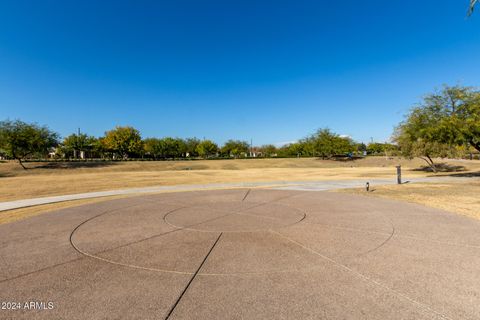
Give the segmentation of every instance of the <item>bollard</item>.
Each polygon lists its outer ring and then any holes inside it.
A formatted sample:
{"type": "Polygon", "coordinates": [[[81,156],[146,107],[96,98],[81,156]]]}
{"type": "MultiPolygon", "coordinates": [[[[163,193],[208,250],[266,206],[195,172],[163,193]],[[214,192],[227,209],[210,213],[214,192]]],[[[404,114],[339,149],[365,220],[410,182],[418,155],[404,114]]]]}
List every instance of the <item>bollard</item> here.
{"type": "Polygon", "coordinates": [[[402,184],[401,175],[401,167],[399,164],[397,167],[396,165],[397,171],[397,182],[398,184],[402,184]]]}

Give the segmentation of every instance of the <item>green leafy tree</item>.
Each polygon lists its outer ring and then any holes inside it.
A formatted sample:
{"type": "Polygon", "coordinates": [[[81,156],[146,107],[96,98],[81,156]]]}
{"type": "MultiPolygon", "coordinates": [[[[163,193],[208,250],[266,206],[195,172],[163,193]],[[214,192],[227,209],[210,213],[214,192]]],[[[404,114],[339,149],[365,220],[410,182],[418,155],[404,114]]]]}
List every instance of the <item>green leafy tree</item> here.
{"type": "Polygon", "coordinates": [[[186,153],[188,152],[187,147],[186,141],[180,138],[175,138],[176,147],[177,153],[176,151],[175,157],[186,157],[186,153]]]}
{"type": "Polygon", "coordinates": [[[314,142],[315,149],[318,154],[323,158],[327,158],[339,154],[345,154],[353,152],[355,149],[355,144],[352,139],[346,137],[342,137],[328,129],[319,129],[316,133],[312,138],[314,142]]]}
{"type": "Polygon", "coordinates": [[[432,170],[432,171],[437,172],[436,165],[434,162],[433,158],[438,157],[455,157],[458,150],[453,146],[435,141],[428,141],[413,132],[405,125],[398,126],[394,135],[395,142],[397,142],[404,157],[411,158],[417,157],[425,161],[432,170]]]}
{"type": "Polygon", "coordinates": [[[448,87],[443,91],[447,96],[446,98],[451,102],[450,106],[445,108],[444,113],[443,126],[447,128],[445,131],[448,135],[444,138],[443,142],[454,143],[460,145],[467,143],[478,151],[480,152],[480,92],[476,91],[471,88],[453,87],[448,87]]]}
{"type": "Polygon", "coordinates": [[[169,137],[165,137],[165,138],[160,139],[160,151],[161,157],[166,158],[176,158],[180,157],[185,153],[186,147],[183,141],[183,140],[176,138],[169,137]]]}
{"type": "Polygon", "coordinates": [[[66,156],[72,156],[75,158],[79,157],[80,152],[84,152],[91,151],[95,148],[96,141],[97,139],[95,137],[84,134],[72,134],[64,138],[62,145],[62,150],[66,156]]]}
{"type": "Polygon", "coordinates": [[[424,159],[434,170],[435,166],[432,159],[436,157],[453,156],[458,155],[458,150],[468,144],[480,152],[480,92],[476,91],[471,88],[458,86],[450,87],[446,86],[440,91],[426,96],[420,104],[411,109],[405,120],[396,128],[394,139],[400,147],[403,154],[409,157],[416,156],[424,159]]]}
{"type": "Polygon", "coordinates": [[[201,142],[199,139],[195,138],[188,138],[184,140],[186,151],[190,157],[196,157],[199,155],[197,151],[197,147],[200,143],[201,142]]]}
{"type": "Polygon", "coordinates": [[[355,146],[355,148],[358,153],[362,153],[363,155],[363,152],[367,151],[367,144],[366,146],[363,142],[361,143],[357,143],[355,146]]]}
{"type": "Polygon", "coordinates": [[[279,149],[279,154],[283,156],[319,156],[323,158],[329,158],[335,155],[340,154],[344,155],[352,152],[356,150],[357,144],[351,139],[347,137],[342,137],[328,129],[319,129],[316,133],[309,136],[294,143],[284,146],[279,149]]]}
{"type": "Polygon", "coordinates": [[[317,143],[316,139],[317,139],[315,135],[310,136],[303,139],[299,140],[298,144],[300,145],[301,152],[303,156],[316,156],[317,154],[317,143]]]}
{"type": "Polygon", "coordinates": [[[102,140],[101,140],[105,150],[119,155],[125,159],[129,157],[141,154],[143,150],[143,145],[140,133],[138,130],[132,127],[126,126],[124,127],[118,126],[114,129],[106,132],[102,140]]]}
{"type": "Polygon", "coordinates": [[[40,126],[36,124],[31,124],[23,122],[19,120],[13,121],[8,120],[0,122],[0,147],[7,156],[16,159],[24,170],[26,168],[22,162],[26,158],[36,155],[41,156],[45,156],[48,152],[50,148],[55,147],[58,143],[58,134],[52,131],[47,126],[40,126]]]}
{"type": "Polygon", "coordinates": [[[229,156],[232,156],[236,158],[243,154],[249,153],[248,152],[250,147],[248,143],[249,142],[237,140],[228,140],[223,146],[221,149],[222,154],[229,156]]]}
{"type": "Polygon", "coordinates": [[[304,146],[305,145],[299,142],[295,142],[297,143],[290,143],[285,145],[278,149],[278,152],[280,156],[285,157],[289,157],[293,156],[297,157],[302,156],[305,154],[304,146]]]}
{"type": "Polygon", "coordinates": [[[422,138],[428,141],[433,141],[455,145],[461,145],[468,142],[471,146],[480,151],[480,92],[476,91],[471,88],[458,86],[450,87],[446,86],[440,91],[426,96],[422,102],[416,107],[411,110],[407,120],[412,124],[415,122],[420,123],[425,127],[421,128],[422,138]]]}
{"type": "Polygon", "coordinates": [[[103,158],[105,158],[109,156],[112,151],[108,149],[107,148],[105,142],[104,143],[105,137],[99,137],[93,142],[92,151],[95,154],[97,154],[103,158]]]}
{"type": "Polygon", "coordinates": [[[408,158],[418,157],[426,162],[435,173],[436,171],[436,167],[433,158],[440,157],[446,157],[451,154],[455,148],[448,144],[443,142],[441,138],[437,135],[438,131],[437,122],[436,124],[437,119],[428,115],[423,113],[421,109],[414,109],[406,120],[399,125],[395,130],[393,138],[400,148],[402,155],[408,158]]]}
{"type": "Polygon", "coordinates": [[[197,145],[196,152],[202,157],[206,158],[210,157],[214,155],[218,152],[218,146],[213,141],[209,140],[203,140],[197,145]]]}
{"type": "Polygon", "coordinates": [[[266,157],[270,157],[275,156],[278,152],[278,151],[275,145],[271,144],[266,144],[268,145],[263,145],[260,149],[264,156],[266,157]]]}
{"type": "Polygon", "coordinates": [[[388,154],[390,153],[398,150],[398,146],[389,143],[385,143],[371,142],[373,143],[369,143],[366,147],[366,150],[368,154],[388,154]]]}
{"type": "Polygon", "coordinates": [[[148,138],[143,141],[144,150],[145,154],[152,157],[156,159],[162,155],[162,151],[160,139],[156,138],[148,138]]]}

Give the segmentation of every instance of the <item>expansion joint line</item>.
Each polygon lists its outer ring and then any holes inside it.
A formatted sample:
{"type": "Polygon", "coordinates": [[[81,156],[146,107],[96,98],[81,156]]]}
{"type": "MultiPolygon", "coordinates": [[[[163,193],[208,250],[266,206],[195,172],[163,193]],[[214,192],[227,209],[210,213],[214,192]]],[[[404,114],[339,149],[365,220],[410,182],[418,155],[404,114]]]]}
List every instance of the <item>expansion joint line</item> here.
{"type": "Polygon", "coordinates": [[[353,274],[365,282],[373,285],[395,294],[395,295],[408,301],[417,307],[421,310],[425,312],[433,313],[434,314],[442,319],[451,320],[448,316],[437,311],[433,309],[429,306],[423,303],[417,301],[404,294],[381,283],[372,278],[365,275],[317,251],[305,245],[282,234],[274,230],[269,231],[287,240],[309,252],[320,257],[336,266],[338,268],[353,274]]]}
{"type": "Polygon", "coordinates": [[[195,278],[203,266],[222,236],[223,232],[217,237],[217,239],[216,240],[210,249],[197,269],[193,275],[190,279],[186,286],[177,299],[170,309],[168,313],[165,318],[165,320],[169,319],[173,313],[176,307],[184,295],[195,278]]]}
{"type": "Polygon", "coordinates": [[[242,200],[242,202],[245,201],[245,200],[248,196],[251,190],[252,189],[248,189],[244,196],[242,200]]]}

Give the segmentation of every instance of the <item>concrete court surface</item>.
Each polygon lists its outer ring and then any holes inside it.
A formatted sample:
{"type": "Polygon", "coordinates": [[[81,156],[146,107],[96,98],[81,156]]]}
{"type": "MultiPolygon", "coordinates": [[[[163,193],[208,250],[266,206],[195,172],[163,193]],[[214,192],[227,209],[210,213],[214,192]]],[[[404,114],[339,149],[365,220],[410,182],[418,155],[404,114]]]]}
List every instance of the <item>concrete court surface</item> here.
{"type": "Polygon", "coordinates": [[[450,213],[417,205],[345,194],[288,190],[238,189],[231,190],[186,192],[151,195],[110,201],[65,209],[0,226],[0,319],[480,319],[480,222],[450,213]]]}

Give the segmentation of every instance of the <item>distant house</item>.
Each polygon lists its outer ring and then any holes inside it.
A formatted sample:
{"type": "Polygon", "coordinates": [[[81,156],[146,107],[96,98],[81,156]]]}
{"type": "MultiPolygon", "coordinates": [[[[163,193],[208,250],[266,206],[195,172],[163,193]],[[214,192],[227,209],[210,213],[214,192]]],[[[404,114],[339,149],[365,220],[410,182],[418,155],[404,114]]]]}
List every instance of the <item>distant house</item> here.
{"type": "Polygon", "coordinates": [[[263,152],[261,151],[259,147],[252,147],[250,153],[249,152],[251,158],[252,157],[261,157],[263,156],[263,152]]]}
{"type": "Polygon", "coordinates": [[[58,152],[57,148],[51,148],[48,153],[48,158],[52,159],[56,158],[56,157],[58,153],[58,152]]]}

